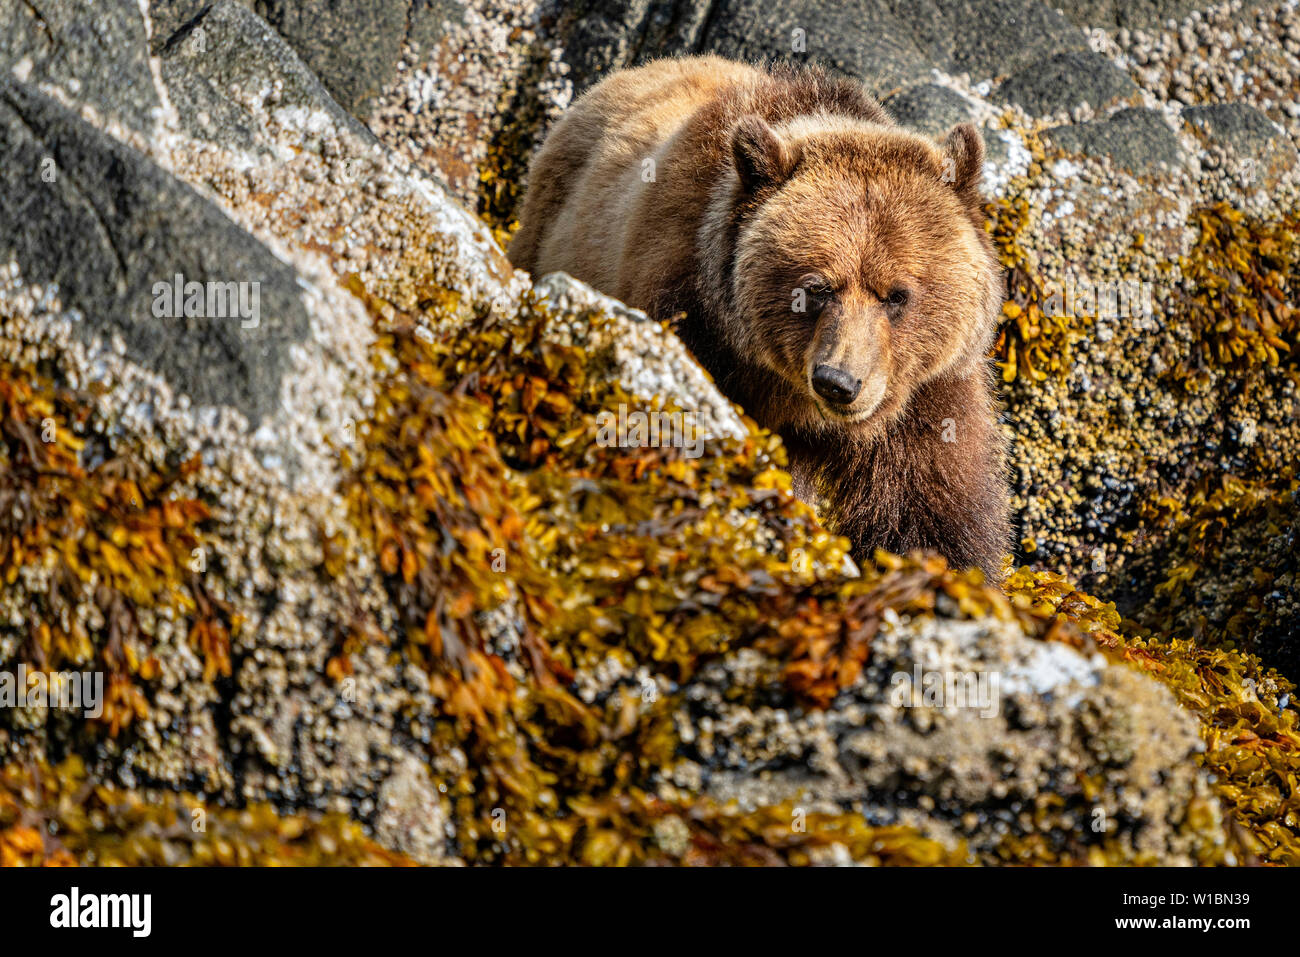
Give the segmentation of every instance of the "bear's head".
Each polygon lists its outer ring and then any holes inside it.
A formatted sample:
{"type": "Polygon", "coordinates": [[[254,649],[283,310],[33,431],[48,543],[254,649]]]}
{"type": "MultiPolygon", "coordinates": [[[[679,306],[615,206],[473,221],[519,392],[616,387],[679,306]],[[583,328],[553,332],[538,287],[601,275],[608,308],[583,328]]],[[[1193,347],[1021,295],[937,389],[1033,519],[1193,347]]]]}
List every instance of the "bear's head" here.
{"type": "Polygon", "coordinates": [[[726,336],[734,350],[785,381],[796,398],[766,425],[873,433],[901,412],[919,387],[943,375],[967,375],[986,360],[1003,298],[998,264],[983,226],[980,191],[984,144],[971,124],[961,124],[937,142],[892,126],[824,115],[802,117],[776,127],[753,115],[741,119],[730,134],[735,177],[714,200],[727,205],[720,218],[732,224],[726,336]]]}

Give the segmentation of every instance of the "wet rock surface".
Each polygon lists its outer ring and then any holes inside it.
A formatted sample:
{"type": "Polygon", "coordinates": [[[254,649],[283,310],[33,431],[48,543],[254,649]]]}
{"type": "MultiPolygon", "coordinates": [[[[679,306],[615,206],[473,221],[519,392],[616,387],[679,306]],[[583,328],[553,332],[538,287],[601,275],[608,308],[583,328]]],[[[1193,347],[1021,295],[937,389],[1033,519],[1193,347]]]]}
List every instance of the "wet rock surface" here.
{"type": "Polygon", "coordinates": [[[1065,15],[1032,0],[847,4],[658,3],[229,3],[83,4],[50,0],[41,16],[0,6],[0,131],[7,153],[0,213],[0,668],[101,672],[110,691],[93,719],[45,700],[0,709],[0,857],[4,862],[643,863],[1294,863],[1297,734],[1293,460],[1297,445],[1293,314],[1296,117],[1288,109],[1300,24],[1290,5],[1084,4],[1065,15]],[[789,487],[779,443],[737,415],[666,327],[564,276],[526,277],[503,256],[531,151],[573,97],[607,70],[658,55],[701,51],[817,62],[867,82],[904,123],[934,134],[965,118],[985,128],[990,231],[1009,274],[1009,301],[996,354],[1004,385],[1022,564],[1000,588],[920,555],[859,568],[789,487]],[[184,279],[259,283],[258,326],[208,314],[156,317],[154,285],[184,279]],[[601,441],[608,414],[664,416],[687,433],[654,449],[601,441]],[[1077,302],[1077,285],[1148,282],[1122,315],[1077,302]],[[66,806],[89,779],[104,824],[92,834],[66,806]],[[197,805],[213,817],[211,841],[168,825],[197,805]],[[53,814],[55,841],[32,841],[24,807],[53,814]]]}

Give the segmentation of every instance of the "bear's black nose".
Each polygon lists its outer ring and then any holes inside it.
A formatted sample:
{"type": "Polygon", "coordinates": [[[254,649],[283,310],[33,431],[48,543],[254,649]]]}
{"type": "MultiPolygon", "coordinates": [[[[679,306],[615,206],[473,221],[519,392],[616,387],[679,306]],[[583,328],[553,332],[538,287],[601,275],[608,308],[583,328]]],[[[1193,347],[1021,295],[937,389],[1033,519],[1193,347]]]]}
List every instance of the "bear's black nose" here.
{"type": "Polygon", "coordinates": [[[857,396],[861,387],[861,381],[841,369],[823,364],[816,367],[812,377],[812,383],[816,393],[829,402],[844,405],[851,403],[857,396]]]}

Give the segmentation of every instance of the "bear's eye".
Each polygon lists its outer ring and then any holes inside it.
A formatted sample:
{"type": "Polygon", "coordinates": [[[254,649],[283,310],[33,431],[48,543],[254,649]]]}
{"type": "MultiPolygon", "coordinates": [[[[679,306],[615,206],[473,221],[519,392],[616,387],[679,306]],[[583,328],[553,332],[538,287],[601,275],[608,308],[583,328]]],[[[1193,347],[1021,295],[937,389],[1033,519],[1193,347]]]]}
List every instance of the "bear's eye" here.
{"type": "Polygon", "coordinates": [[[834,289],[826,279],[816,274],[811,274],[802,278],[799,283],[799,287],[805,293],[809,312],[815,313],[823,309],[834,295],[834,289]]]}
{"type": "Polygon", "coordinates": [[[835,287],[822,276],[817,273],[810,273],[801,279],[794,291],[795,312],[805,312],[812,320],[818,317],[835,296],[835,287]]]}
{"type": "Polygon", "coordinates": [[[900,288],[896,288],[889,293],[884,299],[885,304],[893,308],[900,308],[906,305],[909,300],[909,293],[906,289],[900,288]]]}

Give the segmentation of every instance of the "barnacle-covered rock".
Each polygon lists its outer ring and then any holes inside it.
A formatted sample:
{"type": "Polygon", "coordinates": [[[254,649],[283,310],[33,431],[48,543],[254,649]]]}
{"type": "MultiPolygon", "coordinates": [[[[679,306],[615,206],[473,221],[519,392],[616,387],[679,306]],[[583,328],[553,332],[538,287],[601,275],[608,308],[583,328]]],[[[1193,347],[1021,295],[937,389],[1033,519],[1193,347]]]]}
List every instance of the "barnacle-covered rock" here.
{"type": "Polygon", "coordinates": [[[705,770],[709,792],[750,806],[792,800],[807,806],[851,807],[869,820],[910,824],[937,837],[959,835],[979,860],[1017,862],[1067,859],[1139,863],[1196,863],[1224,854],[1206,824],[1220,817],[1211,787],[1195,766],[1201,746],[1194,717],[1178,710],[1168,690],[1126,668],[1109,667],[1099,651],[1086,656],[1066,645],[1029,639],[1015,621],[901,617],[889,611],[874,641],[867,669],[825,712],[791,712],[745,704],[760,671],[742,657],[709,666],[686,695],[694,739],[691,750],[705,770]]]}
{"type": "Polygon", "coordinates": [[[118,140],[99,131],[29,85],[0,76],[0,147],[10,159],[0,172],[7,197],[24,197],[24,203],[7,206],[0,259],[17,262],[28,282],[59,288],[63,305],[84,318],[73,329],[105,338],[119,335],[137,362],[181,383],[197,401],[236,406],[255,419],[274,404],[288,349],[303,336],[308,321],[292,271],[197,193],[118,140]],[[195,321],[194,312],[210,309],[210,283],[219,281],[224,322],[195,321]],[[243,314],[238,283],[227,287],[229,278],[257,276],[257,314],[252,313],[252,295],[245,292],[243,314]]]}
{"type": "MultiPolygon", "coordinates": [[[[998,354],[1006,387],[1027,555],[1114,590],[1138,624],[1051,571],[1018,568],[999,586],[928,556],[879,556],[861,568],[791,488],[781,444],[729,405],[666,326],[561,275],[532,279],[512,269],[494,238],[508,234],[529,145],[573,90],[554,39],[581,25],[538,20],[538,8],[483,0],[441,38],[411,33],[393,70],[393,23],[352,88],[320,83],[287,45],[293,4],[276,4],[278,32],[241,4],[152,4],[176,16],[146,79],[160,105],[148,133],[83,109],[99,91],[68,84],[62,66],[0,83],[59,145],[118,163],[126,194],[87,172],[39,200],[81,210],[96,251],[124,268],[45,274],[31,249],[12,246],[0,272],[0,672],[103,672],[104,709],[92,718],[47,697],[0,710],[0,859],[7,863],[689,864],[1297,863],[1298,713],[1288,679],[1270,668],[1293,614],[1293,555],[1247,531],[1295,523],[1277,463],[1293,449],[1289,221],[1278,207],[1157,200],[1112,163],[1062,159],[1021,111],[994,109],[984,86],[926,72],[920,48],[989,80],[1085,44],[1059,15],[1028,2],[976,4],[985,22],[1012,8],[1045,27],[1034,43],[937,31],[908,13],[907,74],[950,90],[977,120],[1009,137],[990,229],[1013,284],[998,354]],[[1115,185],[1117,208],[1177,234],[1105,247],[1107,275],[1164,276],[1153,248],[1183,255],[1157,303],[1172,330],[1165,342],[1138,325],[1052,308],[1067,257],[1090,245],[1067,205],[1115,185]],[[82,284],[121,274],[135,287],[202,249],[220,279],[265,282],[291,332],[278,347],[211,315],[187,317],[203,357],[142,314],[138,295],[82,296],[82,284]],[[1266,495],[1175,500],[1220,465],[1197,445],[1227,400],[1233,461],[1266,495]],[[171,200],[195,215],[164,241],[124,213],[171,200]],[[341,89],[358,113],[375,85],[373,137],[326,92],[341,89]],[[634,419],[666,428],[656,440],[623,426],[634,419]],[[1126,348],[1163,371],[1115,360],[1126,348]]],[[[641,3],[627,15],[666,43],[701,40],[698,3],[665,22],[641,3]]],[[[722,45],[747,18],[788,25],[748,4],[723,4],[712,22],[722,45]]],[[[86,13],[76,3],[50,0],[72,63],[86,13]]],[[[3,204],[3,234],[63,248],[3,204]]],[[[614,62],[643,55],[616,36],[591,48],[614,62]]]]}
{"type": "Polygon", "coordinates": [[[1151,574],[1165,576],[1153,586],[1147,604],[1132,610],[1136,618],[1157,632],[1188,635],[1207,645],[1239,648],[1258,655],[1288,675],[1300,675],[1300,584],[1297,569],[1300,506],[1295,479],[1285,482],[1281,488],[1229,479],[1209,493],[1197,492],[1186,505],[1163,519],[1172,529],[1166,547],[1145,558],[1142,566],[1151,574]]]}

